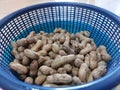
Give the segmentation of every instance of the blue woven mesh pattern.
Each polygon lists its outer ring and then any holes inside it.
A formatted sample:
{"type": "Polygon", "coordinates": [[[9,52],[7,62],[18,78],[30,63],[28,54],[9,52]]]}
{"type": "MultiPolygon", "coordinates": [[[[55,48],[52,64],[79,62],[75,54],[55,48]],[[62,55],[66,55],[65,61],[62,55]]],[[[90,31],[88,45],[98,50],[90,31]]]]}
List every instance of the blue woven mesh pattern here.
{"type": "Polygon", "coordinates": [[[108,53],[112,56],[112,60],[109,62],[108,63],[108,73],[105,75],[107,75],[120,66],[120,25],[119,25],[110,18],[104,15],[99,12],[83,7],[71,6],[50,6],[52,7],[48,7],[40,8],[36,9],[22,14],[10,21],[4,26],[0,32],[0,67],[5,70],[5,72],[9,75],[14,78],[13,74],[10,71],[8,66],[9,62],[13,60],[13,56],[10,54],[11,50],[10,41],[14,40],[15,41],[18,39],[25,37],[29,34],[29,32],[33,31],[40,32],[38,31],[43,30],[46,32],[53,32],[53,31],[56,27],[60,27],[67,30],[72,33],[74,33],[78,32],[82,30],[86,30],[90,31],[91,35],[91,38],[93,38],[98,47],[100,45],[105,45],[107,48],[108,53]]]}

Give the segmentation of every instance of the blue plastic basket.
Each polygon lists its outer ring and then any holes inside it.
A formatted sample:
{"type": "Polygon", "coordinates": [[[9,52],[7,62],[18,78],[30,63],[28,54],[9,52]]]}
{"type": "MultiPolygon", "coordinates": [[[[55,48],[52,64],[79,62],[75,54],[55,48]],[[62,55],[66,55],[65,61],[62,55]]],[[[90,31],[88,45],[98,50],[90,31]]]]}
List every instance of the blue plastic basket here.
{"type": "Polygon", "coordinates": [[[0,21],[0,87],[4,88],[6,90],[48,90],[46,89],[53,90],[59,90],[57,89],[65,90],[69,89],[70,90],[108,90],[112,88],[117,85],[120,81],[120,19],[115,15],[108,11],[98,7],[86,4],[74,3],[62,3],[58,2],[60,3],[50,3],[40,4],[28,7],[15,12],[9,15],[0,21]],[[93,38],[98,46],[101,45],[105,45],[107,48],[108,53],[112,56],[112,60],[108,63],[108,70],[107,74],[103,77],[99,79],[89,83],[82,85],[74,86],[70,87],[56,88],[49,88],[35,85],[31,85],[23,82],[17,79],[9,69],[8,65],[13,59],[13,57],[10,52],[11,52],[12,47],[11,49],[10,42],[12,40],[16,40],[27,36],[30,31],[34,31],[38,32],[41,30],[45,30],[45,32],[52,32],[56,27],[60,27],[67,30],[72,33],[74,33],[78,32],[82,30],[88,30],[91,34],[91,38],[93,38]]]}

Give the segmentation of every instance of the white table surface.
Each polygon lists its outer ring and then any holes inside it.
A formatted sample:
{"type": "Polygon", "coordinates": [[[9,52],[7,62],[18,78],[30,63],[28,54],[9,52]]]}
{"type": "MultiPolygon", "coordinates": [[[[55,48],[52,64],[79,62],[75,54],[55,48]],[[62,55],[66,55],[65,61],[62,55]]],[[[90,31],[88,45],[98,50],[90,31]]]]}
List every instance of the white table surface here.
{"type": "Polygon", "coordinates": [[[55,1],[53,2],[62,1],[66,1],[77,2],[86,3],[93,4],[106,9],[113,12],[114,13],[120,16],[120,0],[0,0],[0,19],[9,14],[15,11],[16,10],[20,9],[21,8],[35,4],[47,2],[52,2],[55,1]]]}

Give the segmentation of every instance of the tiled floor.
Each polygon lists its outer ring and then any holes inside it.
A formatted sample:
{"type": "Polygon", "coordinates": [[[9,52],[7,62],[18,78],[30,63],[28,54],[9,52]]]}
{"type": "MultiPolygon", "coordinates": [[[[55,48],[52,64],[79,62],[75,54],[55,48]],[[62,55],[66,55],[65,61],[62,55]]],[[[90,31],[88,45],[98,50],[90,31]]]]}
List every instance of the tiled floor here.
{"type": "MultiPolygon", "coordinates": [[[[86,3],[93,4],[106,9],[118,15],[119,17],[120,15],[120,0],[0,0],[0,19],[9,14],[15,11],[16,10],[20,9],[21,8],[25,8],[23,7],[29,6],[35,4],[47,2],[54,2],[52,1],[56,2],[60,1],[60,2],[64,1],[68,2],[67,1],[71,2],[69,1],[73,2],[77,2],[86,3]]],[[[120,86],[117,86],[116,90],[120,90],[120,86]]]]}

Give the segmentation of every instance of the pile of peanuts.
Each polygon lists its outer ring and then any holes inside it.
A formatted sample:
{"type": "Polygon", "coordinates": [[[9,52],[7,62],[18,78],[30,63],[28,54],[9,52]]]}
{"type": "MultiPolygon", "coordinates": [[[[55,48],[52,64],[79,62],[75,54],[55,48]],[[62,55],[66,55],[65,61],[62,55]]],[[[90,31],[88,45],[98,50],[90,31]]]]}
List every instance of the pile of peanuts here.
{"type": "Polygon", "coordinates": [[[88,82],[90,82],[103,76],[106,72],[107,63],[106,62],[110,60],[111,56],[107,53],[106,48],[105,46],[101,45],[97,48],[95,43],[93,39],[90,38],[90,33],[87,31],[82,31],[75,34],[71,34],[65,30],[64,30],[60,28],[56,28],[53,33],[45,33],[44,31],[40,31],[40,33],[36,33],[33,31],[25,38],[20,39],[15,42],[13,41],[11,42],[12,48],[13,48],[11,52],[12,54],[15,58],[9,65],[10,69],[11,69],[19,74],[19,79],[27,83],[45,86],[48,87],[69,86],[77,85],[80,84],[84,84],[88,82]]]}

